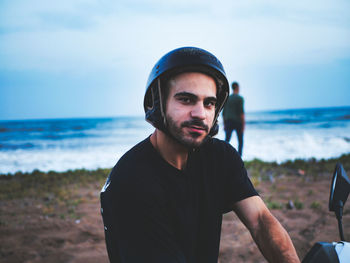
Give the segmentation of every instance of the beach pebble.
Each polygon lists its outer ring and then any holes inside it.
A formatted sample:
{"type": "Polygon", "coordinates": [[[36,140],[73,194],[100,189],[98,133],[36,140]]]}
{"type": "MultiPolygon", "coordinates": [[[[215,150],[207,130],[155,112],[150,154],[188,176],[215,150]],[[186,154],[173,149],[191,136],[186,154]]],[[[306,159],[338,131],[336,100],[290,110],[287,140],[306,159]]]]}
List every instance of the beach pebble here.
{"type": "Polygon", "coordinates": [[[78,219],[74,221],[76,222],[74,223],[79,224],[80,222],[80,220],[78,219]]]}

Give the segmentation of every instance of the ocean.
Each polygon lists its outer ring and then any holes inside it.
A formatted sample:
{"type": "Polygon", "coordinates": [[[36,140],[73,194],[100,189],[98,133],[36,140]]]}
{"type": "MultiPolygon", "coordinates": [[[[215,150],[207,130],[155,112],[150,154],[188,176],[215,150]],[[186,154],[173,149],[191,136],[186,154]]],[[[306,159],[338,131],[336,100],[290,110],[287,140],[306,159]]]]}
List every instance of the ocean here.
{"type": "MultiPolygon", "coordinates": [[[[89,169],[104,168],[111,168],[126,151],[152,133],[154,128],[141,117],[134,117],[63,119],[30,120],[16,121],[0,121],[0,174],[14,173],[18,171],[30,172],[36,169],[43,171],[62,171],[81,168],[89,169]]],[[[250,160],[257,158],[266,161],[282,162],[287,160],[317,158],[317,159],[337,157],[346,153],[350,153],[350,107],[339,107],[335,108],[324,108],[250,112],[246,113],[246,127],[244,136],[243,159],[250,160]]],[[[224,134],[221,118],[219,118],[220,128],[217,138],[224,139],[224,134]]],[[[230,143],[237,148],[237,140],[234,133],[230,143]]]]}

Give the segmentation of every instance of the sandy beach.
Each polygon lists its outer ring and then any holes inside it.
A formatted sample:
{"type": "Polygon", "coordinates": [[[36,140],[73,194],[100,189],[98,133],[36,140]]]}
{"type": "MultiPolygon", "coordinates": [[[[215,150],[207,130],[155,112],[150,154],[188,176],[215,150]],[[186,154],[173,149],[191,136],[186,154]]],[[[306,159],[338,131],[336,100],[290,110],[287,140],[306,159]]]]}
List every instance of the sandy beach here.
{"type": "MultiPolygon", "coordinates": [[[[105,245],[102,220],[100,215],[99,192],[110,169],[102,169],[94,171],[79,170],[62,173],[43,173],[36,171],[28,174],[0,175],[0,262],[30,262],[34,263],[45,262],[85,262],[108,262],[105,245]]],[[[330,242],[339,240],[337,222],[333,213],[328,211],[328,203],[330,184],[335,163],[340,160],[343,164],[345,169],[350,172],[350,155],[345,155],[340,158],[323,161],[316,160],[287,162],[281,164],[253,161],[245,163],[249,174],[259,193],[273,213],[280,221],[290,235],[297,250],[299,257],[303,258],[307,252],[316,241],[330,242]],[[287,206],[292,202],[292,207],[287,206]]],[[[237,262],[265,262],[249,233],[232,211],[224,216],[221,241],[219,263],[237,262]]],[[[345,238],[350,241],[350,208],[348,202],[345,206],[343,219],[345,238]]]]}

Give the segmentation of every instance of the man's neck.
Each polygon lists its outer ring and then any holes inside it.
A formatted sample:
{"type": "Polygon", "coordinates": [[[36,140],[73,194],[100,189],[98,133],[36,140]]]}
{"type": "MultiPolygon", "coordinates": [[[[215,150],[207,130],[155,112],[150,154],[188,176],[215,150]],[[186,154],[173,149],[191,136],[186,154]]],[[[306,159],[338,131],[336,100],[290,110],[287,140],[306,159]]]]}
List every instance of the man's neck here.
{"type": "Polygon", "coordinates": [[[186,169],[185,168],[187,163],[188,153],[188,149],[172,138],[165,134],[165,133],[158,129],[156,129],[154,133],[151,135],[150,140],[153,146],[167,162],[176,168],[180,170],[186,169]]]}

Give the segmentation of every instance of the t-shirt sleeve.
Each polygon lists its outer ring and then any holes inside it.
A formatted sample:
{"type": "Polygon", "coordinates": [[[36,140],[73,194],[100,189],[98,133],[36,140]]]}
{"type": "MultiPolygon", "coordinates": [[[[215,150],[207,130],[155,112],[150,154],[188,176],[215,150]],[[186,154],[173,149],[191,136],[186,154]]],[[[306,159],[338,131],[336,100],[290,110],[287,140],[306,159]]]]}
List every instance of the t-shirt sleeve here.
{"type": "Polygon", "coordinates": [[[102,214],[105,228],[105,235],[108,254],[111,262],[142,263],[155,263],[159,262],[180,263],[186,263],[185,257],[175,241],[166,210],[166,206],[165,199],[160,188],[156,184],[139,181],[135,183],[131,180],[121,180],[114,183],[112,179],[110,186],[101,193],[101,206],[103,210],[102,214]]]}
{"type": "Polygon", "coordinates": [[[241,97],[241,114],[244,114],[244,99],[245,98],[241,97]]]}
{"type": "Polygon", "coordinates": [[[225,213],[232,211],[233,205],[237,202],[252,196],[258,195],[247,174],[247,171],[244,166],[244,163],[239,155],[235,149],[230,145],[226,143],[226,147],[224,161],[224,168],[223,170],[224,176],[223,184],[222,188],[224,189],[223,202],[223,207],[222,212],[225,213]]]}

